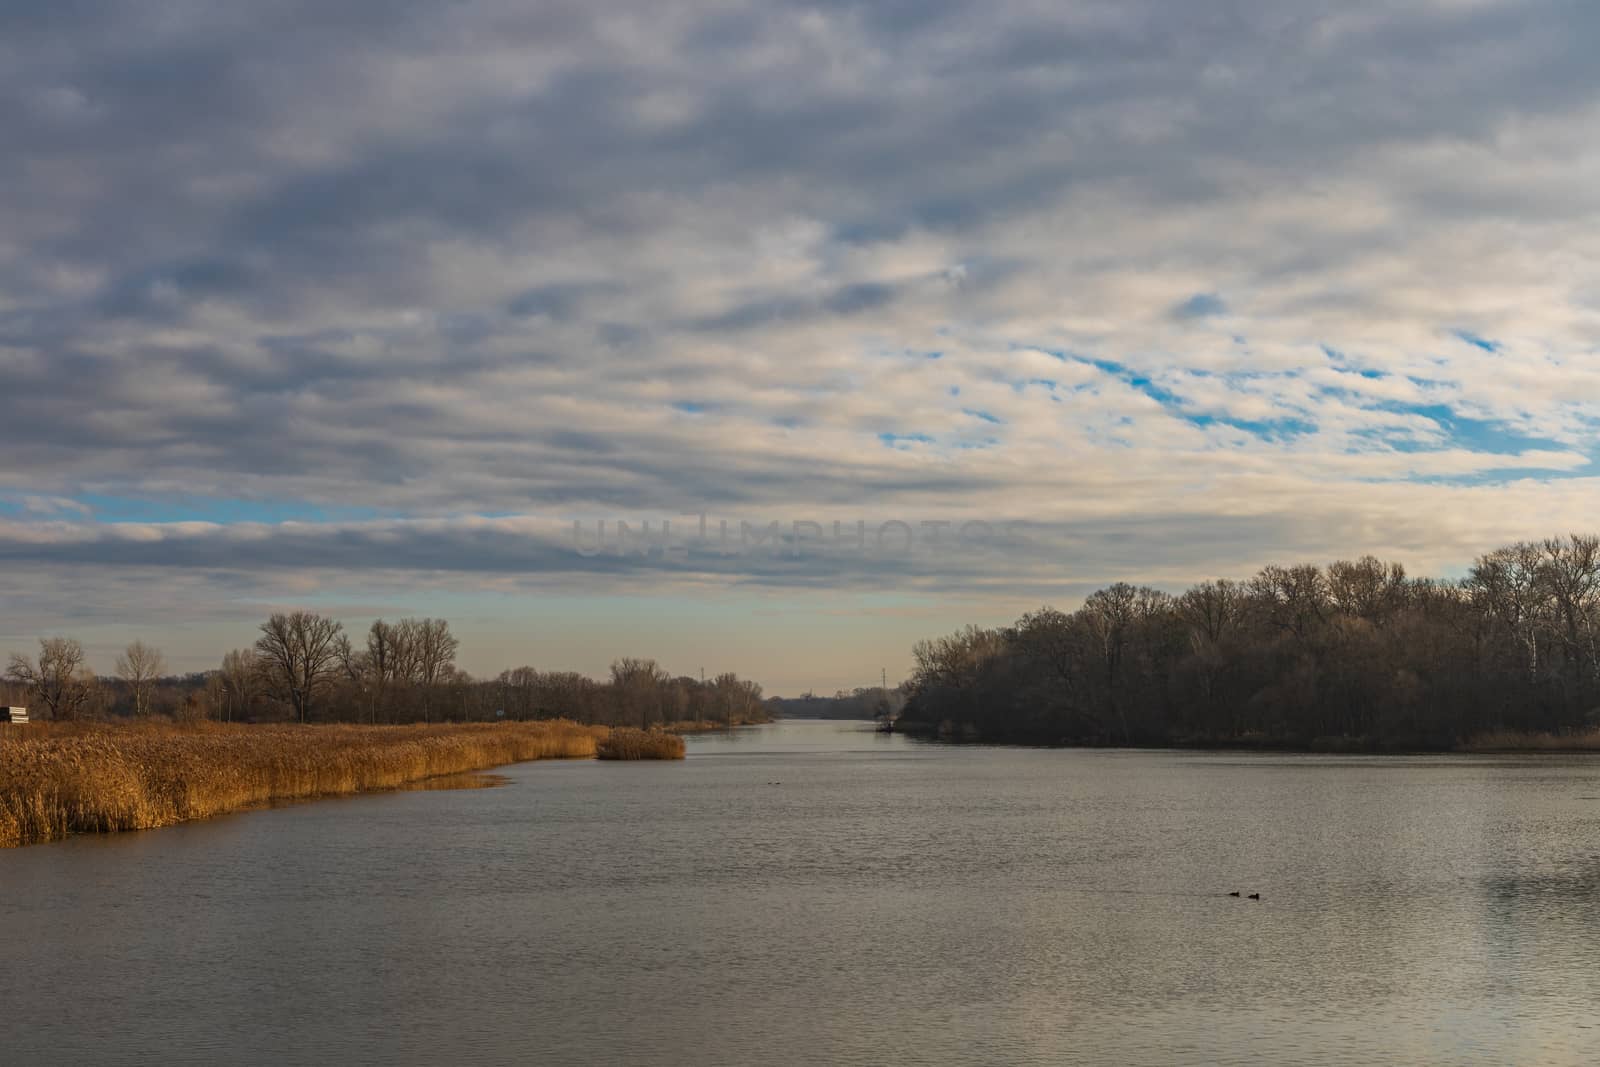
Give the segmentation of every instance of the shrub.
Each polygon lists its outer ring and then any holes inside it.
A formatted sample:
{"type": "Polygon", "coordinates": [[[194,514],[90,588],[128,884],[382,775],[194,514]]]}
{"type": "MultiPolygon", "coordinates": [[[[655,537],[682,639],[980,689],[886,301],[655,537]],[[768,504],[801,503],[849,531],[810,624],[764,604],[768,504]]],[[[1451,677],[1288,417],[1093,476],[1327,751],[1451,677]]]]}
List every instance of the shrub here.
{"type": "Polygon", "coordinates": [[[677,735],[658,731],[647,731],[634,728],[617,727],[611,730],[610,735],[598,744],[597,758],[605,760],[683,759],[685,755],[685,741],[677,735]]]}

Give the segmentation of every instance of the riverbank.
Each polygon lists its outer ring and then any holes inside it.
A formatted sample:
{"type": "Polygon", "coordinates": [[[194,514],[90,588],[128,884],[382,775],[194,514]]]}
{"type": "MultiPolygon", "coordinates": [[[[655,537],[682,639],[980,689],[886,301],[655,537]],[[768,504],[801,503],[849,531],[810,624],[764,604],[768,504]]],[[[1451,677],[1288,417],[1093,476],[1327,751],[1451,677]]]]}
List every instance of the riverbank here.
{"type": "Polygon", "coordinates": [[[1485,754],[1600,752],[1600,729],[1560,734],[1537,732],[1500,731],[1478,734],[1465,739],[1444,740],[1421,737],[1377,737],[1357,736],[1281,737],[1258,732],[1228,737],[1178,736],[1152,741],[1061,739],[1042,737],[986,736],[969,725],[960,729],[949,723],[935,724],[901,720],[894,723],[892,730],[920,740],[957,744],[992,744],[1021,747],[1167,749],[1210,751],[1252,751],[1323,754],[1380,754],[1435,753],[1485,754]]]}
{"type": "Polygon", "coordinates": [[[1475,736],[1458,746],[1458,751],[1483,754],[1533,752],[1600,752],[1600,728],[1584,732],[1559,735],[1547,733],[1525,733],[1502,731],[1475,736]]]}
{"type": "MultiPolygon", "coordinates": [[[[164,723],[120,725],[33,725],[0,733],[0,848],[59,839],[74,833],[148,829],[284,801],[389,789],[430,778],[531,760],[595,758],[614,736],[610,728],[556,721],[419,726],[176,725],[164,723]]],[[[664,743],[648,744],[630,737],[609,746],[607,759],[682,759],[682,739],[664,736],[664,743]]]]}
{"type": "Polygon", "coordinates": [[[662,728],[669,733],[678,734],[690,734],[719,732],[744,726],[770,724],[773,720],[769,718],[753,719],[736,718],[732,723],[722,720],[682,720],[668,723],[662,728]]]}

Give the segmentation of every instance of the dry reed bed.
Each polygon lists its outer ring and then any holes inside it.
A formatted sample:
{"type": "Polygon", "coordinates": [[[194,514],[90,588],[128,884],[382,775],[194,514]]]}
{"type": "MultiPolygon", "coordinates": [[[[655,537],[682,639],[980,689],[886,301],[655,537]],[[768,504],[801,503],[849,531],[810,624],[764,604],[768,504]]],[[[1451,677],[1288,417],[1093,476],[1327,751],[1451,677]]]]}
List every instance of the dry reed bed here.
{"type": "Polygon", "coordinates": [[[179,726],[165,725],[12,728],[0,735],[0,848],[57,839],[72,833],[153,828],[279,801],[392,788],[426,778],[530,760],[558,758],[593,758],[611,731],[560,720],[547,722],[428,726],[179,726]]]}
{"type": "Polygon", "coordinates": [[[604,760],[622,760],[681,759],[685,756],[685,742],[679,735],[658,731],[649,731],[633,728],[618,727],[611,730],[610,734],[598,744],[597,758],[604,760]]]}

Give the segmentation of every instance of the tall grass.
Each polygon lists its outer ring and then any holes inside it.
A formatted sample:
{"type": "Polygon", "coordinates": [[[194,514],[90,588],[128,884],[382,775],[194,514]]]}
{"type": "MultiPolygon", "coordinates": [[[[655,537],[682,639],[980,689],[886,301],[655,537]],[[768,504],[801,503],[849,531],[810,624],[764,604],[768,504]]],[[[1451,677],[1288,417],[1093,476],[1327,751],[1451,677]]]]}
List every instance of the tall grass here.
{"type": "Polygon", "coordinates": [[[599,743],[597,754],[599,759],[606,760],[682,759],[685,755],[685,742],[679,735],[658,731],[649,731],[633,728],[618,727],[611,730],[609,736],[599,743]]]}
{"type": "Polygon", "coordinates": [[[157,723],[118,726],[36,724],[0,731],[0,848],[58,839],[72,833],[152,828],[278,801],[392,788],[417,780],[527,760],[594,757],[609,730],[560,720],[525,723],[423,726],[256,726],[207,724],[187,726],[157,723]]]}

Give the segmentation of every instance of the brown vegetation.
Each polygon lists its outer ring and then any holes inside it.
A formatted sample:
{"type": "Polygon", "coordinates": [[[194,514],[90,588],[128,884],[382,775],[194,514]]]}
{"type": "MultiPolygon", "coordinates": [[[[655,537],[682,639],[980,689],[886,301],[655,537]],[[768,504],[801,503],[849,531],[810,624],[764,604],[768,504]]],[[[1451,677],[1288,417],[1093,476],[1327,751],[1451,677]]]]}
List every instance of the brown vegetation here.
{"type": "Polygon", "coordinates": [[[619,727],[611,730],[608,736],[598,744],[597,757],[604,760],[682,759],[685,755],[685,743],[679,735],[658,731],[650,731],[633,728],[619,727]]]}
{"type": "MultiPolygon", "coordinates": [[[[89,724],[39,724],[0,731],[0,848],[50,840],[76,833],[152,828],[285,800],[394,788],[418,780],[528,760],[556,758],[593,758],[610,731],[555,719],[531,723],[471,724],[425,727],[244,725],[145,723],[117,727],[89,724]]],[[[612,754],[606,758],[662,758],[612,754]]]]}

